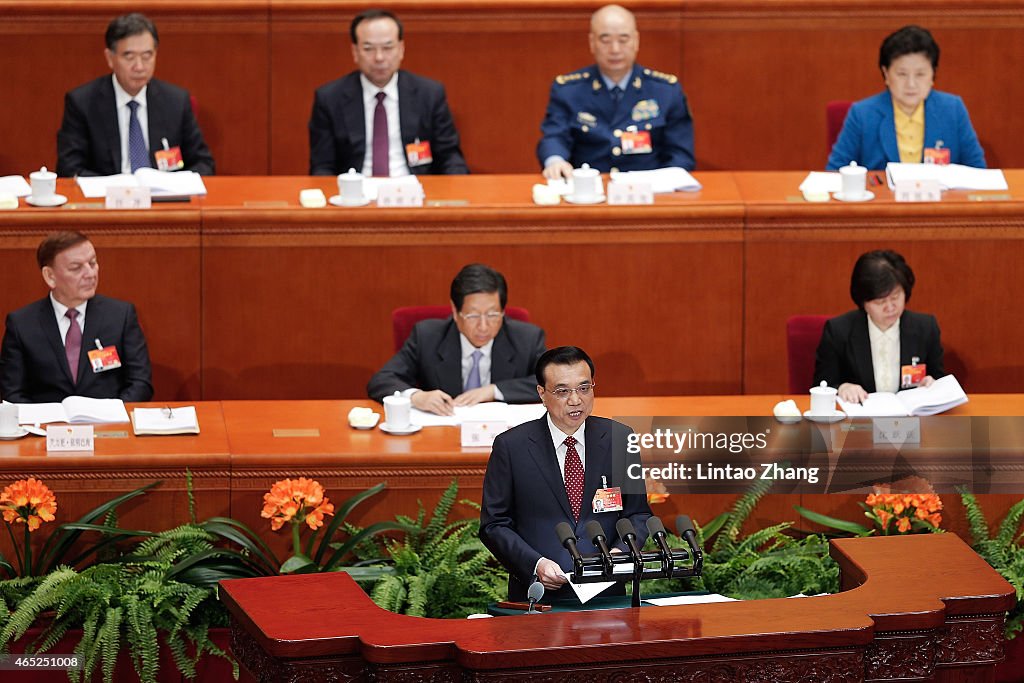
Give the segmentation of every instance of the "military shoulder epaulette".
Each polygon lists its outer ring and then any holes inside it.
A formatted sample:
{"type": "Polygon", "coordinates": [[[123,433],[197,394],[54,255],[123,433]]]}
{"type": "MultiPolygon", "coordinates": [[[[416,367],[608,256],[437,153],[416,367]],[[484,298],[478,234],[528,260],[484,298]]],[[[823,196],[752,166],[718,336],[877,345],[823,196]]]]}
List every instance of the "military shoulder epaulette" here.
{"type": "Polygon", "coordinates": [[[555,81],[557,84],[562,85],[587,79],[590,77],[589,71],[585,71],[581,72],[577,71],[566,74],[563,74],[556,76],[555,81]]]}
{"type": "Polygon", "coordinates": [[[649,69],[644,69],[645,75],[664,81],[670,84],[675,84],[679,81],[676,75],[649,69]]]}

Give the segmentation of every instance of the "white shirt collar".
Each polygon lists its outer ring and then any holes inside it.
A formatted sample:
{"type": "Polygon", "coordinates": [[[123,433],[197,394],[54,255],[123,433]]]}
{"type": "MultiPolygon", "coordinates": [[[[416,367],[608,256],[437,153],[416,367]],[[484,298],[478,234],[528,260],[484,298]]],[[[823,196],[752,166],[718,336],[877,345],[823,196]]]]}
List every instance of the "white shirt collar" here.
{"type": "Polygon", "coordinates": [[[138,101],[142,108],[147,108],[147,96],[148,84],[141,89],[138,94],[133,97],[126,92],[120,84],[114,74],[111,74],[115,95],[115,102],[117,109],[125,107],[129,101],[133,100],[138,101]]]}
{"type": "Polygon", "coordinates": [[[494,340],[493,338],[484,345],[480,347],[475,347],[460,331],[459,338],[460,336],[461,358],[467,358],[471,356],[474,350],[478,350],[482,352],[483,357],[490,358],[494,340]]]}
{"type": "Polygon", "coordinates": [[[374,102],[376,95],[379,91],[383,91],[387,97],[397,101],[399,99],[397,86],[398,76],[399,75],[397,70],[387,84],[382,88],[377,86],[371,82],[364,74],[360,73],[360,80],[364,99],[364,103],[374,102]]]}
{"type": "MultiPolygon", "coordinates": [[[[51,291],[49,295],[50,300],[57,318],[59,320],[65,317],[66,313],[69,308],[57,300],[56,299],[51,291]]],[[[79,313],[80,316],[84,316],[86,311],[88,300],[87,300],[75,308],[79,313]]]]}
{"type": "Polygon", "coordinates": [[[867,316],[869,333],[869,339],[873,342],[883,340],[899,340],[899,330],[900,322],[899,318],[888,330],[883,331],[874,323],[870,316],[867,316]]]}
{"type": "MultiPolygon", "coordinates": [[[[546,417],[547,423],[552,440],[556,450],[562,445],[567,437],[565,433],[554,424],[551,418],[550,413],[546,413],[546,417]]],[[[578,430],[572,435],[579,444],[583,444],[584,440],[586,421],[584,420],[578,430]]]]}

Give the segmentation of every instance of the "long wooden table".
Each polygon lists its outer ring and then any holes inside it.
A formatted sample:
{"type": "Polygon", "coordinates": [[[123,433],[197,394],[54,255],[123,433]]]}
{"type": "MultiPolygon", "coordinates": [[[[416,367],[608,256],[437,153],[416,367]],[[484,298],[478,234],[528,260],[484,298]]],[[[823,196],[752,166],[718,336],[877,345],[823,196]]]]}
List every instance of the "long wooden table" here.
{"type": "Polygon", "coordinates": [[[334,179],[301,177],[207,178],[208,196],[180,204],[159,204],[151,211],[104,211],[101,202],[87,201],[69,180],[58,186],[72,201],[61,209],[22,208],[0,214],[0,271],[8,276],[0,293],[0,314],[44,295],[32,252],[44,234],[58,228],[83,229],[95,239],[102,263],[101,292],[134,301],[151,346],[157,400],[361,398],[368,379],[392,352],[390,312],[395,306],[445,303],[451,276],[466,262],[486,262],[505,272],[510,284],[510,304],[529,308],[532,319],[546,329],[548,345],[577,344],[596,357],[603,395],[659,395],[786,392],[785,321],[790,314],[838,314],[850,308],[846,282],[856,256],[867,249],[889,247],[902,250],[919,276],[910,307],[939,315],[948,364],[969,392],[1016,392],[1024,379],[1024,367],[1013,341],[1024,337],[1024,319],[1011,314],[1021,277],[1024,218],[1024,170],[1010,170],[1008,193],[949,192],[938,204],[896,204],[885,187],[872,186],[878,198],[866,204],[808,204],[797,196],[803,172],[697,173],[703,191],[657,196],[654,206],[534,206],[529,197],[535,174],[423,178],[428,205],[421,209],[304,209],[298,206],[299,189],[312,186],[334,194],[334,179]]]}
{"type": "MultiPolygon", "coordinates": [[[[357,507],[349,520],[360,525],[393,518],[395,514],[415,515],[420,502],[430,510],[453,479],[459,480],[459,497],[479,502],[489,449],[461,448],[457,427],[429,427],[412,436],[396,437],[377,430],[353,430],[347,424],[347,413],[356,405],[373,405],[368,401],[229,401],[198,403],[201,435],[134,437],[128,425],[101,425],[95,453],[82,455],[47,455],[43,439],[35,437],[0,442],[0,486],[31,475],[42,479],[58,496],[58,521],[72,521],[108,499],[157,480],[165,483],[121,509],[122,527],[162,530],[189,520],[185,468],[193,473],[198,519],[225,514],[244,522],[283,554],[289,547],[289,534],[270,532],[268,521],[260,518],[263,494],[280,478],[304,476],[319,480],[335,504],[384,480],[387,490],[357,507]]],[[[645,431],[652,417],[770,416],[772,406],[784,395],[598,398],[594,414],[618,417],[645,431]]],[[[1024,433],[1002,427],[984,432],[984,417],[1024,415],[1024,395],[978,395],[946,415],[979,420],[977,438],[988,445],[998,476],[1021,478],[1024,433]]],[[[747,531],[782,521],[797,521],[794,504],[853,520],[860,519],[863,494],[811,493],[796,489],[764,498],[748,521],[747,531]]],[[[668,522],[684,512],[703,524],[730,506],[747,484],[738,484],[720,493],[674,494],[653,509],[668,522]]],[[[872,432],[843,430],[847,423],[825,427],[836,447],[857,457],[869,446],[872,432]]],[[[1022,495],[1023,487],[981,497],[990,520],[999,519],[1022,495]]],[[[966,535],[964,512],[955,495],[944,494],[943,527],[966,535]]],[[[928,477],[935,470],[938,484],[943,462],[967,463],[965,453],[917,460],[909,448],[904,455],[928,477]]],[[[793,438],[796,428],[759,420],[755,428],[769,427],[775,439],[793,438]]],[[[476,516],[475,509],[457,505],[452,518],[476,516]]],[[[807,396],[794,398],[806,409],[807,396]]],[[[0,551],[6,548],[7,537],[0,537],[0,551]]]]}
{"type": "Polygon", "coordinates": [[[348,575],[338,574],[264,578],[221,582],[221,597],[232,615],[232,649],[245,667],[260,681],[325,679],[517,681],[537,678],[548,681],[616,681],[641,676],[656,680],[860,681],[867,680],[992,681],[994,665],[1003,659],[1002,614],[1015,604],[1014,589],[955,536],[948,534],[841,540],[833,543],[832,554],[840,565],[843,591],[838,594],[797,599],[759,600],[712,604],[551,613],[525,619],[513,617],[473,620],[424,619],[389,613],[376,607],[348,575]]]}

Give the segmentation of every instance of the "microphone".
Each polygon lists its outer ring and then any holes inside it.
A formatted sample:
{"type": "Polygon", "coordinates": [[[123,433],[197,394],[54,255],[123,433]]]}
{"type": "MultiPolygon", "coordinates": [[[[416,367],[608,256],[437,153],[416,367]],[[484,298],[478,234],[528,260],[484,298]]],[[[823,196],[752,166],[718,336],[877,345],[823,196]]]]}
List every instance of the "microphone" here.
{"type": "Polygon", "coordinates": [[[642,568],[643,562],[640,548],[637,542],[637,538],[635,529],[629,518],[620,518],[616,523],[616,530],[618,535],[626,544],[633,559],[634,565],[634,569],[642,568]]]}
{"type": "Polygon", "coordinates": [[[696,534],[691,521],[687,515],[679,515],[676,520],[676,527],[679,534],[685,540],[692,551],[696,554],[700,551],[697,544],[696,534]]]}
{"type": "Polygon", "coordinates": [[[667,535],[663,523],[657,516],[652,516],[646,521],[649,535],[653,538],[661,553],[662,566],[662,570],[667,576],[671,577],[674,561],[672,551],[667,542],[667,535]]]}
{"type": "Polygon", "coordinates": [[[540,614],[542,613],[534,609],[534,605],[544,596],[545,590],[543,584],[536,580],[528,587],[528,593],[529,607],[526,614],[540,614]]]}
{"type": "Polygon", "coordinates": [[[613,562],[607,542],[605,533],[600,523],[595,520],[591,520],[586,523],[585,528],[587,536],[591,538],[593,544],[597,547],[603,561],[606,576],[611,576],[613,572],[613,562]]]}
{"type": "Polygon", "coordinates": [[[573,561],[574,567],[574,573],[581,578],[583,574],[583,561],[576,544],[576,536],[572,527],[566,522],[561,522],[555,526],[555,531],[561,545],[567,549],[573,561]]]}

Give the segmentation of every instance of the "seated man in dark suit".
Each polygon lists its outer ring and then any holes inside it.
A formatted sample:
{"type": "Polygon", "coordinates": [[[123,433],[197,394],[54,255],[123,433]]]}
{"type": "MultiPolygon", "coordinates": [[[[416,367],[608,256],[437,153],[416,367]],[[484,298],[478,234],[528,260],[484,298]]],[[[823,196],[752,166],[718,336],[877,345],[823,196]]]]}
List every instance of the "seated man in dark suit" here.
{"type": "Polygon", "coordinates": [[[504,312],[507,300],[507,284],[501,273],[481,264],[471,264],[464,267],[454,279],[450,289],[452,317],[442,320],[434,319],[418,322],[401,349],[370,380],[367,390],[370,397],[378,401],[398,391],[411,396],[412,405],[419,409],[443,415],[452,415],[454,406],[467,406],[482,402],[534,403],[538,400],[532,378],[536,362],[546,348],[543,329],[529,323],[505,319],[504,312]]]}
{"type": "Polygon", "coordinates": [[[50,289],[49,296],[8,314],[0,354],[0,398],[13,403],[58,402],[71,395],[99,398],[120,398],[125,401],[148,401],[152,398],[151,368],[146,342],[132,304],[95,294],[100,276],[95,248],[85,235],[78,232],[58,232],[44,239],[37,249],[37,259],[44,280],[50,289]],[[102,348],[107,361],[102,365],[88,356],[91,350],[102,348]]]}
{"type": "Polygon", "coordinates": [[[349,25],[353,59],[359,69],[316,89],[309,127],[311,175],[335,175],[352,168],[368,176],[403,176],[411,174],[465,174],[469,172],[459,144],[459,140],[442,83],[399,69],[404,54],[403,25],[393,13],[373,8],[358,14],[349,25]]]}
{"type": "Polygon", "coordinates": [[[180,151],[182,168],[206,175],[214,174],[214,162],[194,116],[189,93],[182,88],[153,78],[159,40],[155,25],[143,15],[134,13],[115,18],[107,27],[105,58],[114,75],[101,77],[66,93],[63,122],[57,136],[57,174],[68,177],[132,173],[140,167],[160,168],[154,153],[161,150],[180,151]]]}
{"type": "MultiPolygon", "coordinates": [[[[569,346],[548,350],[536,364],[536,390],[547,409],[547,415],[504,432],[495,439],[483,484],[480,537],[498,560],[509,570],[509,600],[524,600],[527,588],[536,576],[548,592],[547,599],[565,599],[574,596],[564,574],[572,569],[571,555],[560,544],[554,527],[564,521],[575,529],[581,554],[597,552],[583,529],[588,520],[598,520],[610,545],[625,551],[625,546],[619,539],[614,525],[621,518],[630,518],[642,547],[647,535],[647,519],[651,516],[644,479],[627,479],[627,440],[631,430],[621,423],[591,415],[594,399],[594,364],[583,350],[569,346]],[[595,504],[598,488],[621,487],[622,510],[595,504]]],[[[605,592],[624,594],[624,584],[618,583],[605,592]]]]}

